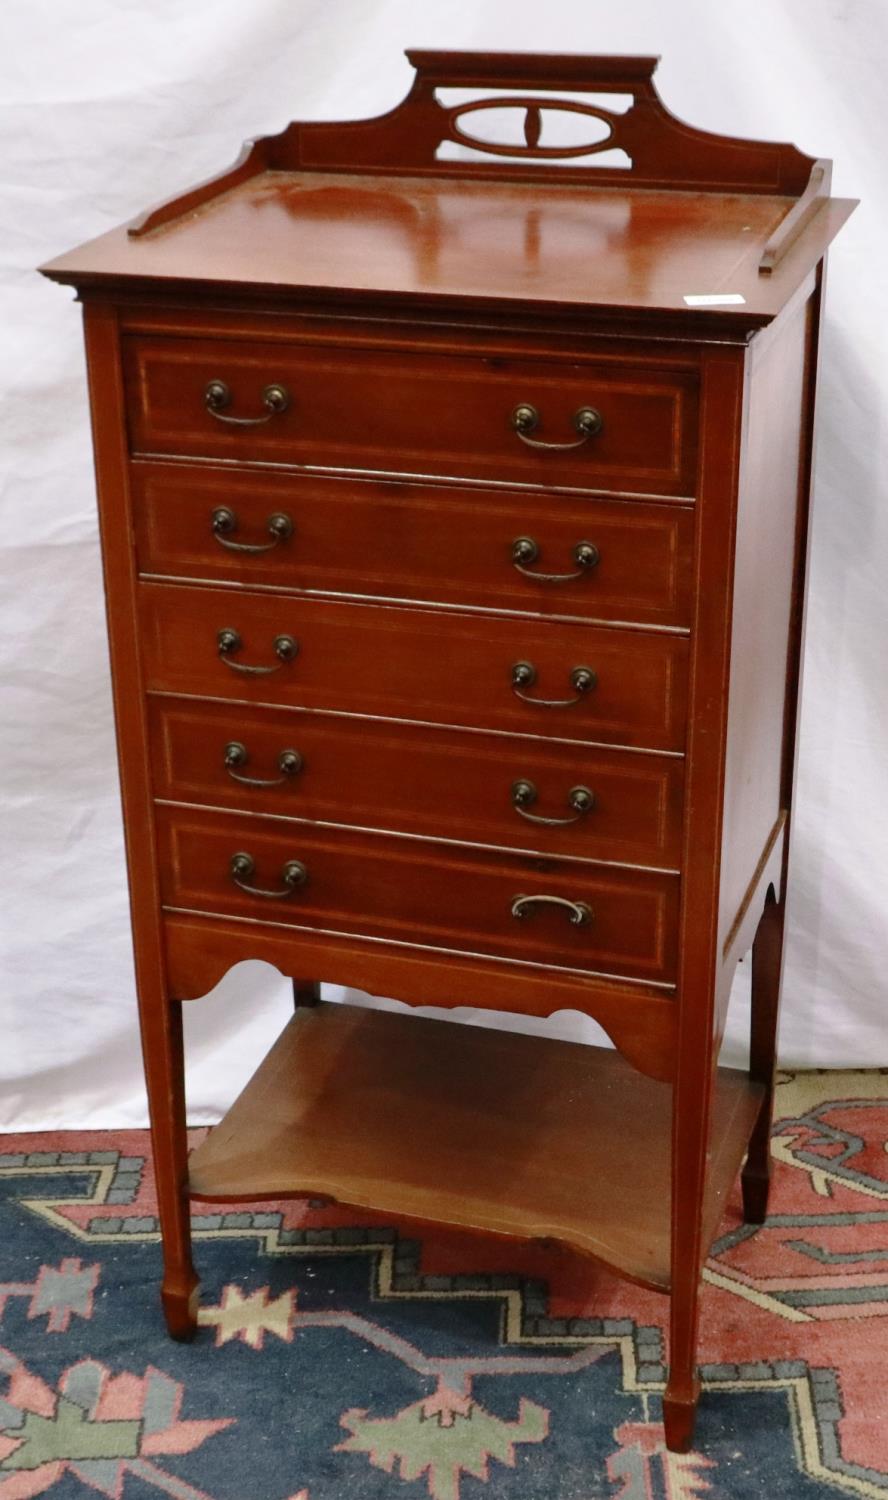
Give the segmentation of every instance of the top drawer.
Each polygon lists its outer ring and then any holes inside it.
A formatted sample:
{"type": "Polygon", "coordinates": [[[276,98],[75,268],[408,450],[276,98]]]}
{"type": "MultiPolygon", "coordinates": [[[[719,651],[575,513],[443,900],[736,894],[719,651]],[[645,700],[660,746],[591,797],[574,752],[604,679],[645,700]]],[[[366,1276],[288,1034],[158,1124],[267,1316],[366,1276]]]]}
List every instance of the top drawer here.
{"type": "Polygon", "coordinates": [[[693,494],[696,457],[696,382],[693,373],[614,361],[447,354],[240,340],[127,335],[123,341],[130,442],[134,453],[209,457],[400,473],[465,477],[543,485],[604,488],[643,493],[693,494]],[[512,414],[519,405],[535,408],[539,422],[522,437],[512,424],[512,414]],[[601,430],[583,438],[573,419],[587,407],[600,414],[601,430]],[[285,410],[271,410],[263,401],[269,387],[283,387],[285,410]],[[217,410],[208,410],[207,391],[217,383],[225,388],[217,410]],[[558,446],[534,448],[525,438],[558,446]]]}

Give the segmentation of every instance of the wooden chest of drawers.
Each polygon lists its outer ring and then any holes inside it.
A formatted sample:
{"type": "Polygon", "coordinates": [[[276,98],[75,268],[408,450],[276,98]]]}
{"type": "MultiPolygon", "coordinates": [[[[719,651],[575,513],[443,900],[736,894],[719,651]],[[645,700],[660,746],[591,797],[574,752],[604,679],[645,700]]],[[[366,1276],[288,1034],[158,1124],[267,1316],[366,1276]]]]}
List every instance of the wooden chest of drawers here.
{"type": "Polygon", "coordinates": [[[672,1296],[671,1367],[663,1408],[670,1446],[688,1446],[699,1388],[695,1358],[699,1278],[723,1200],[741,1163],[747,1219],[764,1219],[797,697],[818,323],[826,248],[853,205],[828,198],[828,168],[789,147],[730,141],[676,125],[653,92],[653,60],[415,53],[416,87],[393,114],[355,126],[300,125],[254,145],[233,171],[43,269],[80,290],[85,317],[142,1029],[164,1238],[163,1306],[174,1335],[194,1331],[197,1291],[188,1232],[188,1199],[324,1194],[355,1204],[512,1235],[556,1239],[672,1296]],[[297,1014],[243,1097],[188,1161],[180,1005],[209,991],[231,963],[263,957],[294,978],[297,1014]],[[317,1003],[322,979],[414,1003],[475,1004],[542,1016],[567,1006],[596,1017],[616,1044],[614,1054],[317,1003]],[[753,1042],[748,1076],[716,1068],[733,970],[752,945],[753,1042]],[[498,108],[520,115],[525,138],[496,147],[474,133],[480,110],[445,103],[448,86],[514,91],[498,108]],[[589,148],[547,143],[550,118],[566,115],[607,135],[589,148]],[[595,156],[609,142],[630,154],[620,173],[595,156]],[[453,1099],[439,1099],[434,1077],[444,1067],[453,1099]],[[460,1145],[469,1130],[477,1147],[471,1171],[460,1145]]]}

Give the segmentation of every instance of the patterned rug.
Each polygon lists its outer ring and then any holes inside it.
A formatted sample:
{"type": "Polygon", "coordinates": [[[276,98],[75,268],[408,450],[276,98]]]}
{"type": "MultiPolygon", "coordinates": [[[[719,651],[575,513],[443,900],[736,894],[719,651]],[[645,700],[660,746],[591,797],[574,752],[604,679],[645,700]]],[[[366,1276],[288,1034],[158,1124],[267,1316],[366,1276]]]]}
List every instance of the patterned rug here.
{"type": "Polygon", "coordinates": [[[626,1285],[571,1255],[414,1227],[316,1205],[284,1204],[196,1213],[197,1261],[203,1280],[201,1331],[192,1346],[167,1340],[158,1309],[159,1251],[151,1171],[144,1132],[0,1137],[0,1500],[47,1495],[57,1500],[158,1500],[420,1500],[812,1500],[839,1492],[888,1500],[888,1072],[787,1075],[779,1089],[773,1217],[754,1237],[743,1226],[734,1200],[707,1268],[701,1351],[704,1384],[694,1453],[679,1457],[665,1452],[660,1423],[665,1299],[626,1285]]]}

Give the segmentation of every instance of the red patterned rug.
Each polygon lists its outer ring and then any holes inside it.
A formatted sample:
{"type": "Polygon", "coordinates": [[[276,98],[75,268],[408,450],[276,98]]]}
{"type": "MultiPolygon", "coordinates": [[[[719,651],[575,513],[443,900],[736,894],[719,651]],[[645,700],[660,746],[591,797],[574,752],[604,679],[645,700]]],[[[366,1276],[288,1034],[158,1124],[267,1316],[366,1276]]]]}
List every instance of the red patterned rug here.
{"type": "Polygon", "coordinates": [[[664,1299],[620,1282],[571,1255],[392,1223],[377,1216],[303,1204],[238,1205],[195,1214],[198,1266],[203,1278],[201,1332],[190,1347],[166,1339],[158,1309],[159,1251],[147,1134],[141,1132],[0,1136],[0,1500],[50,1494],[57,1500],[157,1500],[420,1500],[814,1500],[838,1493],[888,1499],[888,1072],[787,1075],[779,1087],[772,1216],[755,1235],[741,1225],[738,1200],[732,1202],[706,1271],[701,1354],[704,1384],[695,1451],[684,1457],[665,1452],[659,1418],[664,1376],[664,1299]]]}

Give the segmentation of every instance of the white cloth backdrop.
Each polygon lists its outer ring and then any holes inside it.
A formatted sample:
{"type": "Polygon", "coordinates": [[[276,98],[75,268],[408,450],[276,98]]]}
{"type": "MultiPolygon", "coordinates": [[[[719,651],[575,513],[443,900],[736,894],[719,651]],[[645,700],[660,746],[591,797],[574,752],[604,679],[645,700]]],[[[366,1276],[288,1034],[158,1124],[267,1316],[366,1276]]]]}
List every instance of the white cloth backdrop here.
{"type": "MultiPolygon", "coordinates": [[[[888,945],[885,646],[888,509],[885,495],[888,297],[885,179],[888,7],[883,0],[750,0],[729,7],[706,0],[475,0],[187,0],[5,0],[0,13],[0,189],[2,193],[0,387],[2,393],[0,723],[2,989],[0,993],[0,1129],[140,1124],[145,1117],[136,1024],[79,319],[71,294],[36,277],[34,265],[230,163],[244,137],[278,130],[292,118],[347,118],[380,113],[403,97],[410,80],[404,47],[660,53],[660,91],[679,117],[719,132],[786,140],[836,160],[834,192],[865,199],[833,251],[825,335],[803,719],[781,1055],[785,1065],[888,1064],[884,1019],[888,945]]],[[[209,1001],[189,1007],[190,1115],[195,1122],[214,1119],[266,1048],[289,1009],[287,985],[263,964],[249,964],[229,974],[209,1001]]],[[[562,1034],[592,1036],[594,1027],[564,1013],[538,1026],[562,1034]]],[[[727,1045],[739,1057],[745,1020],[741,979],[727,1045]]]]}

